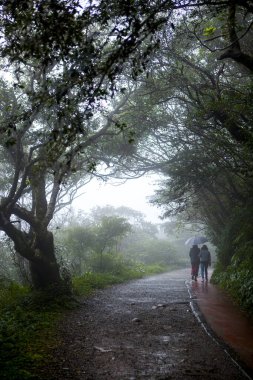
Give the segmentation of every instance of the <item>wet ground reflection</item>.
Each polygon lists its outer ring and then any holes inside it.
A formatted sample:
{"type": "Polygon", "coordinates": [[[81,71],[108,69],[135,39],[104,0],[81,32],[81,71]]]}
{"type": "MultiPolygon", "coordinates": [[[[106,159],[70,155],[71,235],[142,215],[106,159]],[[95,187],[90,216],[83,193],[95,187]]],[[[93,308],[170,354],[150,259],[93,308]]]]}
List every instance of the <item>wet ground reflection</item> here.
{"type": "Polygon", "coordinates": [[[195,299],[207,322],[217,335],[218,336],[236,351],[249,368],[253,369],[253,322],[244,313],[239,310],[238,306],[234,305],[230,297],[224,292],[209,282],[202,282],[198,278],[198,281],[191,281],[190,284],[192,299],[195,299]]]}
{"type": "Polygon", "coordinates": [[[198,295],[199,296],[200,293],[208,293],[208,288],[209,290],[208,285],[209,285],[208,282],[205,282],[193,281],[191,286],[192,288],[192,293],[196,295],[196,299],[198,295]]]}

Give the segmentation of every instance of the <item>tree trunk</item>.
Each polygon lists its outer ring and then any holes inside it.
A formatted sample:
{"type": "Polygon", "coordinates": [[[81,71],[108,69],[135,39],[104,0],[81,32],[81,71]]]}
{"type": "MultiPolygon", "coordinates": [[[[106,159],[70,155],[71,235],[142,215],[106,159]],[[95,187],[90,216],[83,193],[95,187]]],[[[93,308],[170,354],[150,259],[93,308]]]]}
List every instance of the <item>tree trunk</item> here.
{"type": "Polygon", "coordinates": [[[60,273],[60,269],[55,256],[54,240],[52,232],[48,231],[47,228],[40,224],[36,226],[31,234],[17,228],[6,218],[4,214],[0,212],[0,224],[1,230],[3,230],[13,242],[16,252],[24,258],[28,260],[32,284],[35,289],[45,289],[49,287],[53,287],[69,294],[71,288],[66,285],[62,279],[60,273]]]}
{"type": "Polygon", "coordinates": [[[30,267],[31,277],[33,285],[36,289],[40,289],[47,288],[52,286],[57,287],[61,287],[63,284],[61,279],[59,266],[56,259],[55,255],[53,235],[50,231],[40,231],[36,233],[34,244],[35,255],[34,260],[30,260],[30,267]]]}

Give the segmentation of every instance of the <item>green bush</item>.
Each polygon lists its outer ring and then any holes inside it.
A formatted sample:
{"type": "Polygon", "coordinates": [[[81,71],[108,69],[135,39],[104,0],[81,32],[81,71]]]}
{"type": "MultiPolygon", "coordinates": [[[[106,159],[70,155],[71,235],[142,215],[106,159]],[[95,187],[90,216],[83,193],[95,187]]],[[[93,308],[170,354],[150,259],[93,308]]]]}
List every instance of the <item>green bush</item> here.
{"type": "Polygon", "coordinates": [[[17,302],[18,301],[23,299],[30,291],[28,287],[20,286],[19,284],[13,283],[11,282],[7,283],[4,281],[0,281],[0,310],[3,310],[3,308],[17,302]]]}
{"type": "Polygon", "coordinates": [[[115,273],[115,274],[120,272],[126,267],[126,263],[122,255],[120,254],[105,253],[101,254],[96,254],[94,253],[90,258],[89,262],[90,268],[92,272],[106,273],[110,272],[111,273],[115,273]]]}
{"type": "Polygon", "coordinates": [[[233,211],[231,218],[226,227],[222,232],[218,244],[218,261],[212,277],[212,281],[220,286],[227,291],[242,308],[252,315],[253,315],[253,230],[252,215],[253,211],[252,200],[249,200],[247,206],[242,208],[236,207],[233,211]]]}
{"type": "Polygon", "coordinates": [[[226,271],[223,270],[222,271],[218,264],[212,276],[212,281],[228,292],[239,305],[251,315],[253,316],[253,277],[252,275],[253,271],[253,267],[252,256],[244,260],[242,260],[236,256],[233,257],[231,265],[227,267],[226,271]]]}
{"type": "Polygon", "coordinates": [[[0,358],[1,380],[20,380],[35,379],[39,378],[36,374],[38,366],[46,360],[46,348],[52,341],[52,336],[51,331],[53,330],[55,321],[58,317],[59,313],[42,307],[41,302],[39,307],[33,303],[33,298],[29,289],[20,286],[15,284],[0,288],[0,358]]]}

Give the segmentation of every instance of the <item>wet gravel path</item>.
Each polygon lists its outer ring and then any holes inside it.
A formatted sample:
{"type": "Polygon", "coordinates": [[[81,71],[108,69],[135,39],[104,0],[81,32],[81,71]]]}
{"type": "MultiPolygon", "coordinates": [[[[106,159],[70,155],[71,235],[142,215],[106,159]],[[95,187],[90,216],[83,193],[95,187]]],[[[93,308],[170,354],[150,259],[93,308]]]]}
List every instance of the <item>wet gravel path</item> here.
{"type": "Polygon", "coordinates": [[[238,380],[247,378],[226,353],[201,327],[190,305],[190,297],[185,283],[186,271],[180,270],[115,286],[98,292],[91,298],[84,300],[84,304],[80,309],[69,312],[65,319],[59,327],[60,344],[58,348],[52,352],[52,360],[45,369],[47,380],[94,380],[153,379],[157,380],[182,379],[223,379],[238,380]]]}

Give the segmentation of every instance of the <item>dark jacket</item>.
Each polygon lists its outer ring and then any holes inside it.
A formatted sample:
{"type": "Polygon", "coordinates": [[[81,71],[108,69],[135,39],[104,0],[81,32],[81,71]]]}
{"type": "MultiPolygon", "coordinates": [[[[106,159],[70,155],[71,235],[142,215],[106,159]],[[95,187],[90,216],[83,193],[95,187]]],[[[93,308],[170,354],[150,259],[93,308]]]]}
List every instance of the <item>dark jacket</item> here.
{"type": "Polygon", "coordinates": [[[209,250],[204,248],[201,248],[199,256],[200,258],[200,262],[207,262],[210,266],[211,264],[211,256],[209,250]]]}
{"type": "Polygon", "coordinates": [[[199,262],[199,256],[200,250],[197,245],[195,246],[193,246],[190,250],[189,254],[191,262],[191,264],[198,264],[199,262]]]}

